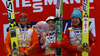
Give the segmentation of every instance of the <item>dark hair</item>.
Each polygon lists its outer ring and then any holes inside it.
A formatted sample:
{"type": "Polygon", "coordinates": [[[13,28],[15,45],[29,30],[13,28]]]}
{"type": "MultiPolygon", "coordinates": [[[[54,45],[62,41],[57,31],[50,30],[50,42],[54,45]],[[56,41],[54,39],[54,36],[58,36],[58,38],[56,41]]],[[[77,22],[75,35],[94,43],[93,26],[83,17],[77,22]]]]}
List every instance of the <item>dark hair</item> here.
{"type": "Polygon", "coordinates": [[[56,21],[60,19],[61,18],[58,17],[54,18],[54,21],[56,21]]]}
{"type": "Polygon", "coordinates": [[[80,21],[79,25],[82,25],[82,21],[83,20],[79,19],[80,21]]]}

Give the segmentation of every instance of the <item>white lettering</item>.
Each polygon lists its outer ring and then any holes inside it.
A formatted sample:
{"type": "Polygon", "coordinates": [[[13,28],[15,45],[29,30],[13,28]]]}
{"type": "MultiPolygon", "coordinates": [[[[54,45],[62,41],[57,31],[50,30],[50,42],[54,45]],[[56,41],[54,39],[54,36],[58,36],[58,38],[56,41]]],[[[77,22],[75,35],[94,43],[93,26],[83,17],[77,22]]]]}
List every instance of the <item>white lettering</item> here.
{"type": "Polygon", "coordinates": [[[6,1],[8,0],[2,0],[2,1],[6,8],[6,1]]]}
{"type": "MultiPolygon", "coordinates": [[[[81,3],[82,0],[74,0],[70,0],[70,4],[74,4],[74,1],[77,3],[81,3]]],[[[68,0],[64,0],[62,1],[66,4],[69,4],[69,1],[68,0]]],[[[94,1],[95,0],[90,0],[90,3],[93,3],[94,1]]]]}
{"type": "Polygon", "coordinates": [[[61,31],[61,27],[62,26],[58,25],[58,30],[59,34],[61,31]]]}
{"type": "Polygon", "coordinates": [[[42,0],[33,0],[33,2],[37,2],[42,0]]]}
{"type": "Polygon", "coordinates": [[[30,1],[28,1],[22,0],[22,7],[27,7],[31,6],[31,4],[27,4],[25,3],[30,3],[30,1]]]}
{"type": "Polygon", "coordinates": [[[62,1],[66,3],[64,4],[69,4],[68,0],[64,0],[62,1]]]}
{"type": "Polygon", "coordinates": [[[93,1],[95,0],[90,0],[91,3],[95,2],[93,1]]]}
{"type": "Polygon", "coordinates": [[[19,7],[19,0],[16,0],[16,7],[19,7]]]}
{"type": "Polygon", "coordinates": [[[43,7],[41,6],[40,5],[42,5],[42,3],[35,3],[33,4],[33,8],[37,10],[33,10],[33,14],[34,12],[42,12],[43,11],[43,7]],[[39,5],[39,6],[38,6],[39,5]]]}
{"type": "Polygon", "coordinates": [[[49,5],[52,5],[52,3],[56,4],[57,0],[45,0],[44,4],[47,5],[48,5],[49,2],[49,5]]]}
{"type": "MultiPolygon", "coordinates": [[[[44,0],[44,5],[52,5],[52,3],[55,5],[57,1],[58,0],[44,0]]],[[[81,3],[81,0],[63,0],[64,3],[67,4],[74,4],[74,1],[77,3],[81,3]]],[[[32,5],[28,3],[32,3],[29,1],[22,0],[22,8],[23,7],[30,7],[32,5]]],[[[16,1],[16,7],[20,7],[20,2],[21,0],[13,0],[16,1]]],[[[2,1],[6,8],[6,0],[2,0],[2,1]]],[[[32,0],[32,2],[35,2],[41,1],[42,3],[42,0],[32,0]]],[[[93,3],[94,1],[95,0],[90,0],[90,3],[93,3]]]]}
{"type": "MultiPolygon", "coordinates": [[[[81,3],[80,0],[75,0],[77,4],[78,3],[81,3]]],[[[70,0],[70,3],[73,4],[74,4],[74,0],[70,0]]]]}

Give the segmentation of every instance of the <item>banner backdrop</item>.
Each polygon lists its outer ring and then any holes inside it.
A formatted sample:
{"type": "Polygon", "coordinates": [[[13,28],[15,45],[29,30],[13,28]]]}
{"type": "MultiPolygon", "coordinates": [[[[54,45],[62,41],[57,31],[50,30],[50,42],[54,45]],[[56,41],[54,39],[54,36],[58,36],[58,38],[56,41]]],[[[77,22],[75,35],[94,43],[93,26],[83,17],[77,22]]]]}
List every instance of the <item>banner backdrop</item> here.
{"type": "MultiPolygon", "coordinates": [[[[14,4],[15,14],[16,21],[18,21],[19,15],[18,17],[19,11],[24,10],[28,11],[29,15],[29,22],[34,22],[46,20],[47,17],[50,16],[55,16],[55,10],[56,0],[14,0],[14,4]]],[[[100,13],[99,9],[100,11],[99,6],[100,8],[99,0],[90,0],[90,23],[89,21],[90,25],[89,24],[90,28],[90,29],[94,36],[95,36],[96,42],[96,48],[93,50],[92,51],[90,55],[91,56],[99,56],[100,50],[99,52],[100,48],[99,49],[100,45],[99,43],[100,43],[99,39],[100,39],[99,35],[100,33],[99,34],[100,24],[99,26],[100,22],[98,21],[100,21],[99,17],[100,19],[99,13],[100,13]]],[[[6,54],[4,48],[4,36],[5,38],[8,30],[8,25],[7,27],[8,21],[8,19],[6,5],[6,0],[0,0],[0,6],[1,4],[0,9],[0,19],[1,17],[0,24],[0,31],[1,29],[0,34],[0,56],[6,56],[6,54]]],[[[64,27],[64,31],[69,27],[71,26],[70,20],[71,14],[74,9],[77,9],[82,11],[82,0],[63,0],[63,11],[64,27]]]]}

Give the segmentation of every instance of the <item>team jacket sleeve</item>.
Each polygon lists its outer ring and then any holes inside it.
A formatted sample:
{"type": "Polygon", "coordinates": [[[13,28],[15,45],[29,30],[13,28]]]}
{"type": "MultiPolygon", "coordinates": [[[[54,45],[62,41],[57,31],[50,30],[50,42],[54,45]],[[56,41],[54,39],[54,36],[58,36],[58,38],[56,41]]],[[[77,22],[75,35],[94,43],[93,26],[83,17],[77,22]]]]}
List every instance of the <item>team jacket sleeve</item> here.
{"type": "Polygon", "coordinates": [[[96,40],[94,38],[93,33],[92,35],[91,31],[89,31],[89,45],[92,51],[95,47],[95,44],[96,40]]]}
{"type": "Polygon", "coordinates": [[[7,56],[12,55],[11,43],[10,36],[10,32],[9,30],[5,39],[5,49],[7,50],[5,50],[7,54],[7,56]]]}
{"type": "Polygon", "coordinates": [[[62,41],[54,42],[56,43],[51,43],[51,48],[66,48],[69,44],[69,42],[67,37],[63,32],[63,37],[62,41]]]}
{"type": "Polygon", "coordinates": [[[27,55],[30,55],[28,54],[32,53],[36,51],[36,48],[39,42],[38,37],[38,35],[36,33],[34,27],[33,29],[32,39],[32,43],[31,47],[30,47],[26,50],[23,52],[27,55]]]}
{"type": "Polygon", "coordinates": [[[36,50],[37,54],[42,54],[40,53],[44,52],[45,49],[42,49],[41,45],[42,46],[40,42],[39,43],[37,46],[36,50]]]}

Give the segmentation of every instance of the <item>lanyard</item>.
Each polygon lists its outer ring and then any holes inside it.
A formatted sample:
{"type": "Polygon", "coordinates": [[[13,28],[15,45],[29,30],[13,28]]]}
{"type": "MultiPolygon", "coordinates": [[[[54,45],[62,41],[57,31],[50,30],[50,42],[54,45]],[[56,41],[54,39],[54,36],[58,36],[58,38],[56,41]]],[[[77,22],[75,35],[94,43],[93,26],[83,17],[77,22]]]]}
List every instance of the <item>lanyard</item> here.
{"type": "MultiPolygon", "coordinates": [[[[80,33],[78,37],[77,34],[76,35],[75,30],[73,26],[72,28],[76,38],[75,42],[77,43],[77,41],[80,42],[78,45],[82,43],[83,42],[79,39],[78,38],[79,36],[80,38],[82,34],[80,33]]],[[[79,27],[78,29],[80,29],[79,27]]]]}
{"type": "Polygon", "coordinates": [[[51,34],[53,39],[52,43],[54,43],[55,31],[54,29],[53,31],[49,31],[49,35],[48,33],[49,37],[49,40],[51,44],[50,38],[50,36],[51,34]]]}
{"type": "Polygon", "coordinates": [[[21,35],[24,42],[26,39],[26,26],[24,27],[24,31],[22,32],[21,24],[19,22],[18,26],[19,24],[21,35]]]}

